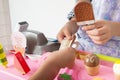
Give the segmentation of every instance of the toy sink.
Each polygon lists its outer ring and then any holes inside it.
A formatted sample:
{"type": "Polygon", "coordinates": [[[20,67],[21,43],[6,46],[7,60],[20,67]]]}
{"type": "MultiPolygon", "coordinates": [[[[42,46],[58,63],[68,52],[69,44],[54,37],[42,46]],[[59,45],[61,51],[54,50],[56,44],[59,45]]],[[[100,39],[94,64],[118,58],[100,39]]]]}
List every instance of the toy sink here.
{"type": "Polygon", "coordinates": [[[25,21],[21,22],[19,22],[20,27],[19,30],[21,32],[24,34],[27,40],[26,39],[27,43],[26,52],[28,54],[42,54],[46,52],[51,52],[59,49],[60,45],[59,41],[58,43],[56,39],[56,41],[51,41],[47,38],[45,36],[42,32],[37,31],[33,30],[29,30],[27,29],[28,27],[28,23],[25,21]]]}

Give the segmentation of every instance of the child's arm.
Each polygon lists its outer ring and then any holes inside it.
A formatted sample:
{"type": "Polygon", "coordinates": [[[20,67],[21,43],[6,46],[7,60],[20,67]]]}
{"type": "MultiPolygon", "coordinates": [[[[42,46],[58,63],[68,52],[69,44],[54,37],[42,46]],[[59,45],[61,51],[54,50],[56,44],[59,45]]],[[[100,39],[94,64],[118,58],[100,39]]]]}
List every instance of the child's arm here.
{"type": "Polygon", "coordinates": [[[58,51],[54,51],[44,62],[39,68],[29,79],[30,80],[53,80],[56,76],[61,68],[68,67],[72,67],[74,64],[76,50],[73,48],[65,48],[67,49],[63,49],[58,51]]]}

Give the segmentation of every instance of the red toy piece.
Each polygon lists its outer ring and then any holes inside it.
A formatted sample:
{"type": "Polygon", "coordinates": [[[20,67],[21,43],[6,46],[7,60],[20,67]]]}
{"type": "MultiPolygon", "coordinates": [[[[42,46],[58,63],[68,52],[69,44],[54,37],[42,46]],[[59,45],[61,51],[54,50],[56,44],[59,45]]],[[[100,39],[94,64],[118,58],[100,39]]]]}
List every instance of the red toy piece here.
{"type": "Polygon", "coordinates": [[[25,60],[20,52],[17,52],[14,57],[14,65],[18,71],[19,71],[23,74],[25,74],[29,72],[30,70],[30,69],[25,60]]]}

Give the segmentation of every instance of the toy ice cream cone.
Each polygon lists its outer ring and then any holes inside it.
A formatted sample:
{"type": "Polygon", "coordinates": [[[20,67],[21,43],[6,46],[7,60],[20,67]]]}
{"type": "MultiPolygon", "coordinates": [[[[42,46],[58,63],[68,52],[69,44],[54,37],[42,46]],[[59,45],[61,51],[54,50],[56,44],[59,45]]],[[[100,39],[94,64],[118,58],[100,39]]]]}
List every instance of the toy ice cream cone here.
{"type": "Polygon", "coordinates": [[[27,42],[25,36],[20,32],[14,32],[14,34],[13,32],[11,36],[12,42],[13,47],[15,51],[16,52],[20,52],[21,53],[23,57],[25,57],[25,53],[26,43],[27,42]]]}
{"type": "Polygon", "coordinates": [[[117,63],[114,63],[113,67],[113,71],[115,76],[115,80],[120,80],[120,62],[115,62],[117,63]]]}
{"type": "Polygon", "coordinates": [[[91,3],[86,1],[80,1],[82,2],[78,2],[75,7],[74,10],[75,16],[77,21],[77,25],[89,25],[94,23],[94,15],[91,3]]]}
{"type": "Polygon", "coordinates": [[[92,67],[85,65],[85,67],[87,71],[88,74],[92,76],[94,76],[98,74],[99,72],[99,65],[98,65],[94,67],[92,67]]]}
{"type": "Polygon", "coordinates": [[[84,61],[86,70],[89,75],[94,76],[98,74],[99,72],[99,58],[94,54],[90,54],[86,55],[86,56],[84,61]]]}

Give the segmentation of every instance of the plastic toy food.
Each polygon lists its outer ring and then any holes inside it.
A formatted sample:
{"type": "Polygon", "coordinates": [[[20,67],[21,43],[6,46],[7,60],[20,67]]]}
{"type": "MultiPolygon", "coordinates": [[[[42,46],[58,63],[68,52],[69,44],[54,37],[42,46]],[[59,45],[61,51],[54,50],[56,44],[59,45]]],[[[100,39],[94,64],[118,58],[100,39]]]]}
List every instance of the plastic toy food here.
{"type": "Polygon", "coordinates": [[[61,44],[59,49],[63,49],[69,47],[71,47],[76,37],[75,35],[74,35],[72,40],[69,40],[65,38],[62,40],[61,44]]]}
{"type": "Polygon", "coordinates": [[[88,52],[82,51],[77,51],[76,54],[77,59],[84,60],[87,54],[90,54],[88,52]]]}
{"type": "Polygon", "coordinates": [[[58,80],[72,80],[72,79],[71,75],[69,75],[65,73],[64,74],[60,74],[58,78],[58,80]]]}
{"type": "Polygon", "coordinates": [[[14,65],[18,71],[19,71],[23,74],[25,74],[29,72],[30,70],[30,69],[26,62],[24,58],[20,52],[17,52],[14,56],[14,65]]]}
{"type": "Polygon", "coordinates": [[[5,54],[1,43],[0,46],[0,64],[4,66],[5,67],[7,67],[8,62],[5,54]]]}
{"type": "Polygon", "coordinates": [[[120,80],[120,61],[115,63],[114,62],[113,69],[113,70],[116,80],[120,80]]]}
{"type": "Polygon", "coordinates": [[[120,61],[120,58],[109,56],[102,54],[94,53],[102,60],[108,61],[114,63],[112,62],[120,61]]]}
{"type": "Polygon", "coordinates": [[[22,56],[25,56],[25,52],[26,44],[26,39],[24,35],[20,32],[14,32],[14,34],[13,32],[11,36],[12,40],[12,44],[15,51],[16,52],[21,52],[22,56]]]}
{"type": "Polygon", "coordinates": [[[74,9],[75,16],[77,21],[77,25],[89,25],[94,23],[95,21],[94,20],[94,16],[92,6],[90,2],[86,1],[79,1],[76,5],[74,9]]]}
{"type": "Polygon", "coordinates": [[[99,58],[94,54],[90,54],[86,55],[86,56],[84,60],[85,67],[89,75],[94,76],[98,74],[99,72],[99,58]]]}

